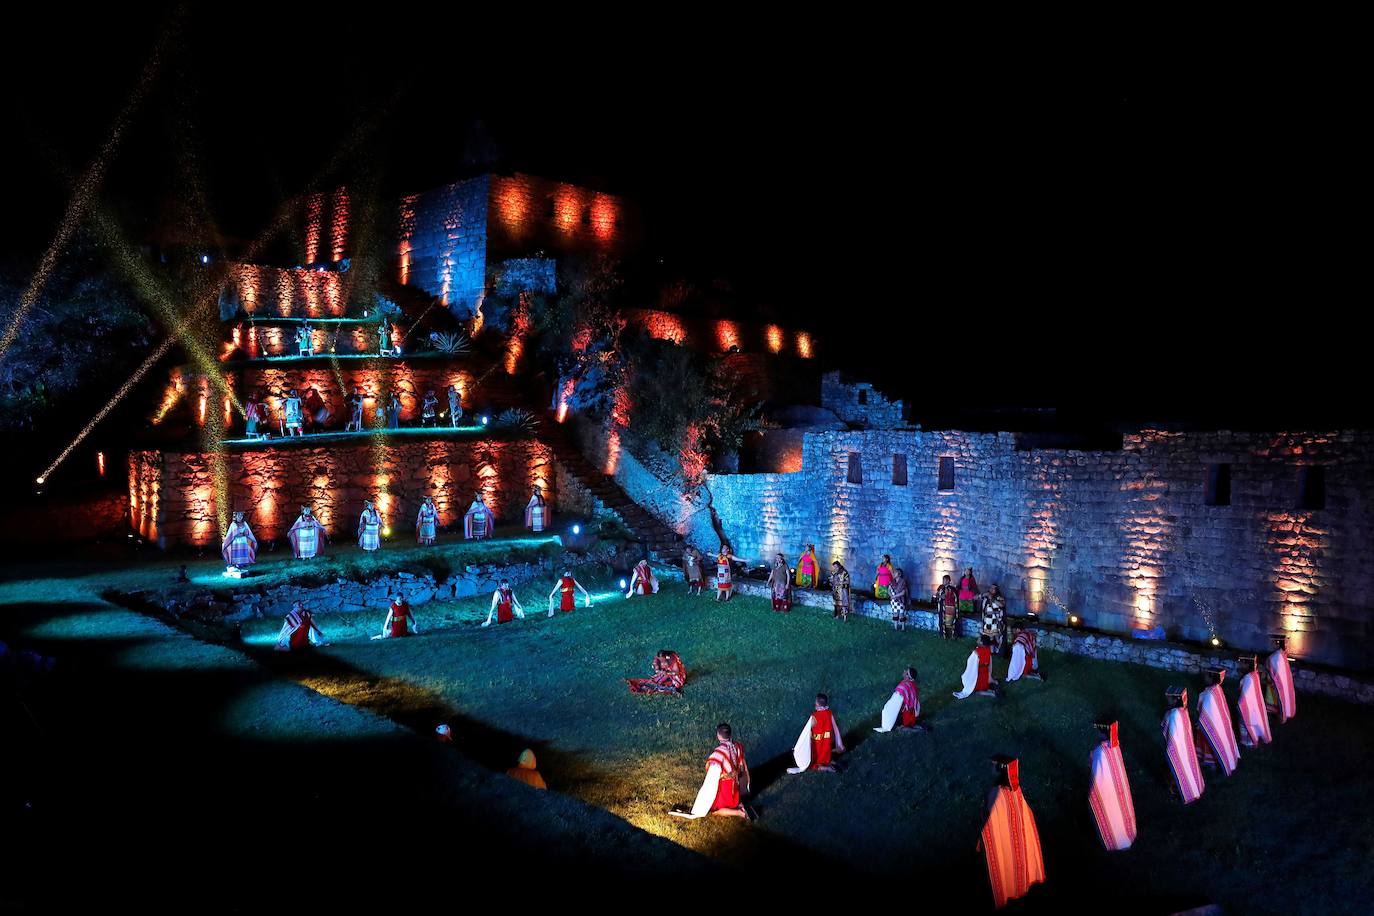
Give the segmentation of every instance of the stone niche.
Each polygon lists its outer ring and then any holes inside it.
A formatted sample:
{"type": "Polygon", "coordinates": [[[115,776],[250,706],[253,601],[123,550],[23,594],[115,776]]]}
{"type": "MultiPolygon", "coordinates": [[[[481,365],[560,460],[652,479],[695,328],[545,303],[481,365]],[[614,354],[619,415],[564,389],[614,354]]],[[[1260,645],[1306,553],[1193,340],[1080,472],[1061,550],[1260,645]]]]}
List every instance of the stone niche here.
{"type": "Polygon", "coordinates": [[[480,491],[500,523],[518,522],[535,485],[541,486],[552,507],[558,506],[558,479],[550,448],[535,439],[491,439],[475,441],[436,440],[412,442],[380,441],[351,445],[272,447],[227,453],[138,451],[130,455],[130,518],[133,529],[164,548],[180,546],[218,547],[232,511],[244,511],[260,541],[282,540],[304,505],[310,505],[333,539],[352,539],[364,500],[374,499],[386,523],[403,538],[413,527],[422,497],[434,496],[442,526],[459,525],[475,493],[480,491]]]}

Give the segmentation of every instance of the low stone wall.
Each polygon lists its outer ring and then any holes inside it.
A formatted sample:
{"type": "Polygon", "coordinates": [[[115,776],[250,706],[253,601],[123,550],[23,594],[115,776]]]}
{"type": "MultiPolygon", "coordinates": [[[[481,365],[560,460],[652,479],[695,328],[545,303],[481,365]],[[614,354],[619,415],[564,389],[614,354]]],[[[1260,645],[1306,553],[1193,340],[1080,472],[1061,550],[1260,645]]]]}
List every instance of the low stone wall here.
{"type": "Polygon", "coordinates": [[[56,498],[45,502],[41,496],[34,501],[13,505],[2,514],[3,522],[0,526],[0,543],[14,545],[75,543],[93,540],[127,530],[129,517],[129,497],[127,492],[100,492],[77,498],[56,498]]]}

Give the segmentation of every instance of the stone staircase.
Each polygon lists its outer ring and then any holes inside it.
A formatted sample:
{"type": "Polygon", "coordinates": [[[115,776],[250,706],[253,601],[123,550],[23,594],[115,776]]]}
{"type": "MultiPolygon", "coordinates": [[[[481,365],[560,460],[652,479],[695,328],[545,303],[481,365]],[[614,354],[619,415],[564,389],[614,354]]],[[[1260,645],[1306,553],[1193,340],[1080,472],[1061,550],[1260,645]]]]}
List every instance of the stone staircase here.
{"type": "Polygon", "coordinates": [[[599,470],[586,460],[565,427],[546,417],[540,425],[539,438],[549,445],[561,467],[591,493],[606,511],[618,518],[647,549],[652,559],[674,563],[679,560],[683,544],[683,538],[629,497],[613,478],[599,470]]]}

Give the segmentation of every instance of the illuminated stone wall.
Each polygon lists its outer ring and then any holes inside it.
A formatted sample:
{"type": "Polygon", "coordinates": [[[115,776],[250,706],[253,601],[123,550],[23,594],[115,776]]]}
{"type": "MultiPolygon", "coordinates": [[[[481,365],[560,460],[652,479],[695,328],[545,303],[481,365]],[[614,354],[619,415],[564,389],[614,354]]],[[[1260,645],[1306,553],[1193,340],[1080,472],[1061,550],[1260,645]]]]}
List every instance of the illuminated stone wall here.
{"type": "Polygon", "coordinates": [[[494,174],[487,176],[490,197],[487,203],[489,244],[495,253],[508,256],[543,250],[553,253],[602,252],[624,257],[640,243],[642,229],[637,208],[621,197],[570,184],[521,173],[507,175],[494,174]]]}
{"type": "Polygon", "coordinates": [[[845,422],[859,426],[876,429],[900,428],[907,425],[904,418],[905,409],[902,400],[889,400],[869,383],[848,380],[839,372],[828,372],[821,379],[821,406],[832,411],[845,422]]]}
{"type": "Polygon", "coordinates": [[[549,449],[537,440],[489,440],[479,442],[446,440],[335,445],[325,448],[303,445],[230,452],[224,458],[223,486],[217,481],[216,456],[207,453],[135,452],[130,455],[131,507],[137,530],[164,547],[187,545],[217,548],[231,511],[244,510],[261,542],[282,539],[303,505],[309,504],[334,539],[352,540],[363,501],[372,498],[399,540],[412,542],[415,517],[423,496],[434,496],[443,526],[461,524],[462,516],[478,489],[501,523],[520,521],[534,484],[540,485],[557,512],[558,480],[549,449]]]}
{"type": "Polygon", "coordinates": [[[254,316],[267,317],[324,318],[345,316],[349,290],[347,274],[329,270],[288,269],[244,263],[228,265],[224,289],[219,299],[220,317],[226,320],[234,318],[241,310],[254,316]]]}
{"type": "MultiPolygon", "coordinates": [[[[708,475],[710,499],[737,553],[753,562],[781,550],[793,563],[805,543],[814,541],[823,560],[842,559],[858,583],[868,583],[881,554],[890,552],[921,593],[929,593],[942,575],[972,565],[981,584],[998,583],[1016,605],[1060,620],[1069,609],[1091,626],[1117,632],[1158,626],[1183,639],[1204,640],[1214,632],[1230,646],[1263,649],[1269,632],[1286,631],[1295,654],[1346,666],[1374,664],[1374,524],[1369,513],[1374,492],[1374,433],[1277,434],[1145,432],[1127,437],[1122,451],[1017,450],[1013,435],[926,431],[807,432],[799,473],[708,475]],[[1299,469],[1308,464],[1325,469],[1325,509],[1299,510],[1299,469]],[[1220,463],[1232,469],[1230,505],[1205,504],[1208,468],[1220,463]],[[941,457],[953,461],[954,488],[946,493],[937,489],[941,457]],[[905,456],[907,484],[894,483],[894,457],[905,456]]],[[[622,455],[616,480],[705,550],[719,545],[708,511],[654,503],[652,475],[622,455]]]]}
{"type": "Polygon", "coordinates": [[[727,319],[702,319],[658,309],[628,309],[624,314],[630,326],[643,329],[652,337],[714,352],[725,353],[736,349],[743,354],[767,354],[812,359],[816,355],[817,347],[810,332],[774,324],[757,324],[727,319]]]}
{"type": "Polygon", "coordinates": [[[400,282],[415,286],[438,298],[460,319],[473,318],[485,288],[487,248],[487,204],[490,185],[489,177],[485,175],[455,183],[407,198],[402,203],[398,247],[400,282]]]}

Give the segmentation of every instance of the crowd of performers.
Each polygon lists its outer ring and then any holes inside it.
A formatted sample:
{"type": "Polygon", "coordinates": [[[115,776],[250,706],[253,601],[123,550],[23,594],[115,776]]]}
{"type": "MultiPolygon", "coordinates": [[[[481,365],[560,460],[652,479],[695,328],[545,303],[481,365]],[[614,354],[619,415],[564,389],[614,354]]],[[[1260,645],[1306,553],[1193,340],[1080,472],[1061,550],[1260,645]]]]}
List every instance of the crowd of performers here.
{"type": "MultiPolygon", "coordinates": [[[[257,561],[258,541],[243,511],[235,511],[222,541],[221,555],[226,565],[226,575],[241,576],[257,561]]],[[[311,559],[321,555],[328,540],[327,531],[309,505],[302,507],[300,514],[286,533],[295,559],[311,559]]],[[[365,500],[356,527],[357,545],[366,552],[378,551],[389,531],[373,500],[365,500]]],[[[493,537],[497,519],[478,492],[463,516],[464,539],[485,539],[493,537]]],[[[414,532],[419,545],[433,545],[438,538],[439,512],[433,497],[425,496],[418,509],[414,532]]],[[[551,520],[551,511],[541,488],[536,485],[524,511],[524,525],[527,530],[538,533],[544,531],[551,520]]],[[[654,579],[652,591],[657,591],[657,583],[654,579]]]]}
{"type": "MultiPolygon", "coordinates": [[[[457,428],[465,413],[461,393],[455,385],[448,385],[441,395],[431,388],[423,397],[399,387],[379,394],[358,385],[345,397],[342,432],[360,432],[370,429],[400,429],[407,401],[418,407],[420,428],[457,428]]],[[[243,403],[245,438],[267,438],[272,434],[285,437],[338,431],[335,421],[336,415],[327,393],[312,386],[287,389],[276,394],[277,408],[273,410],[271,400],[261,391],[252,392],[243,403]]]]}

